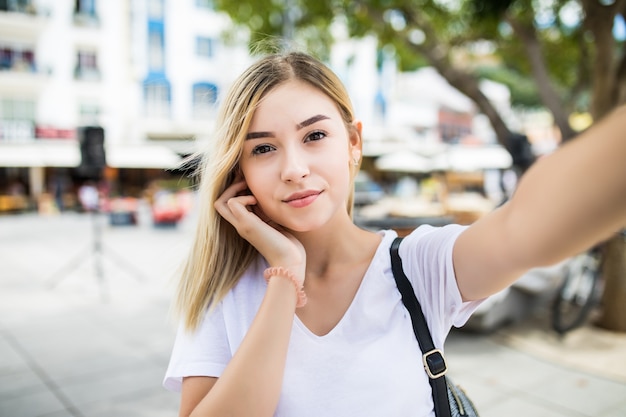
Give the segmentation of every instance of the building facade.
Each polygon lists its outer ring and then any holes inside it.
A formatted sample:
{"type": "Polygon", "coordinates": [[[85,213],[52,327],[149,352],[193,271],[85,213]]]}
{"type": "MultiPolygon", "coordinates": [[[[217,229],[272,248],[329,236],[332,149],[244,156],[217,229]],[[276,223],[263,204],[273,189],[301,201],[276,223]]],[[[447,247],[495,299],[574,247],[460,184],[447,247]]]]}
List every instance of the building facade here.
{"type": "Polygon", "coordinates": [[[207,143],[219,95],[249,61],[245,42],[225,46],[221,34],[229,25],[228,18],[213,11],[212,1],[192,0],[181,1],[161,0],[8,0],[0,3],[0,211],[18,210],[36,206],[42,198],[55,197],[60,208],[73,204],[72,199],[81,183],[90,180],[107,181],[111,192],[119,194],[137,194],[150,181],[168,175],[167,169],[175,168],[185,156],[207,143]],[[80,170],[90,146],[99,146],[85,137],[85,127],[100,128],[106,164],[95,170],[80,170]]]}

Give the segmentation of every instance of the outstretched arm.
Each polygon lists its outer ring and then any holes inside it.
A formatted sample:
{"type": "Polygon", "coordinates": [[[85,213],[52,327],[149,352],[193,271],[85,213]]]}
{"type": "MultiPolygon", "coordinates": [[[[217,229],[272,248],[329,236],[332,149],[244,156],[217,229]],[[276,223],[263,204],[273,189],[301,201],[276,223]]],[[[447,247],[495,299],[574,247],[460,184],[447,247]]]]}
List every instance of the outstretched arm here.
{"type": "Polygon", "coordinates": [[[481,299],[506,287],[530,268],[553,264],[582,251],[606,238],[626,225],[626,106],[622,106],[595,124],[581,135],[552,154],[536,162],[522,178],[514,195],[508,203],[477,221],[460,235],[455,245],[453,256],[458,285],[464,300],[481,299]]]}

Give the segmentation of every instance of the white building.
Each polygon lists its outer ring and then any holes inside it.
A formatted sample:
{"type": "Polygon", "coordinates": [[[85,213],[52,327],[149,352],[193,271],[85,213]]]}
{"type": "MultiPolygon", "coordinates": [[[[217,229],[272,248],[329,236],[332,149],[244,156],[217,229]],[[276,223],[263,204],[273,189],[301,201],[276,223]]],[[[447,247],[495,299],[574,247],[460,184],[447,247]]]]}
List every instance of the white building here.
{"type": "Polygon", "coordinates": [[[132,3],[130,28],[132,44],[130,59],[133,110],[127,116],[130,122],[128,142],[134,144],[162,144],[182,154],[193,152],[198,144],[203,143],[210,131],[215,117],[216,103],[221,94],[250,62],[245,39],[238,45],[224,45],[221,35],[229,26],[231,21],[225,16],[214,12],[210,6],[212,1],[191,1],[137,0],[132,3]]]}
{"type": "MultiPolygon", "coordinates": [[[[140,180],[178,165],[182,156],[194,152],[209,134],[215,114],[215,104],[220,94],[249,61],[245,41],[237,45],[224,46],[220,34],[230,24],[227,18],[213,11],[211,1],[133,0],[8,0],[0,3],[0,196],[19,193],[20,187],[34,204],[42,194],[60,192],[72,194],[82,179],[76,168],[81,164],[80,128],[84,126],[103,127],[106,160],[105,177],[115,182],[122,173],[125,178],[138,176],[121,170],[143,169],[140,180]]],[[[0,199],[0,211],[11,209],[12,199],[0,199]]]]}

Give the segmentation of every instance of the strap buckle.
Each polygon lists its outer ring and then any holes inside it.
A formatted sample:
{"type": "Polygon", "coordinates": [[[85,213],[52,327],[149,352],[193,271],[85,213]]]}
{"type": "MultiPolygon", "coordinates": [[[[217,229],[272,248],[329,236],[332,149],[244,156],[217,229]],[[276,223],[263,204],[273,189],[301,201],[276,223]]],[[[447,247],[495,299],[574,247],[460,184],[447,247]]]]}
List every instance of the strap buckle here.
{"type": "Polygon", "coordinates": [[[443,353],[440,349],[434,349],[430,351],[423,354],[422,359],[426,373],[432,379],[436,379],[443,376],[447,373],[448,368],[443,353]]]}

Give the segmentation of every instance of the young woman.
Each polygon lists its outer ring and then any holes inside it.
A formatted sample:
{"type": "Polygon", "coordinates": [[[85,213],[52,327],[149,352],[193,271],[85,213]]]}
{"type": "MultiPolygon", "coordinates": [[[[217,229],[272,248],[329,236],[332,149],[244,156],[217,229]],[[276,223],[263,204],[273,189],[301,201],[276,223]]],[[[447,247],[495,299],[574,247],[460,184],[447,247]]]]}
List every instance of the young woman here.
{"type": "MultiPolygon", "coordinates": [[[[264,57],[241,75],[222,104],[214,146],[207,150],[200,183],[200,216],[195,241],[179,283],[176,304],[182,320],[164,382],[166,389],[181,390],[180,416],[434,416],[431,391],[407,313],[391,273],[389,247],[396,234],[392,231],[373,232],[360,229],[351,220],[353,183],[361,158],[361,123],[355,119],[349,98],[339,79],[326,66],[304,53],[292,53],[264,57]]],[[[577,139],[538,163],[525,175],[511,201],[470,226],[419,227],[402,241],[400,249],[403,265],[421,303],[436,345],[441,349],[451,326],[461,326],[483,299],[507,286],[529,268],[555,263],[588,247],[626,225],[626,110],[620,109],[577,139]]]]}

